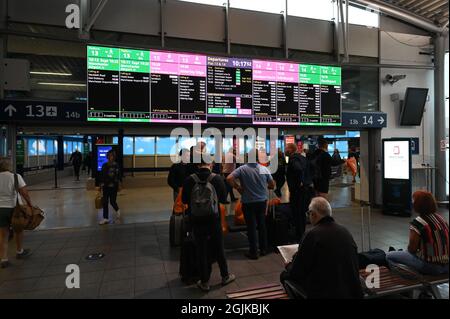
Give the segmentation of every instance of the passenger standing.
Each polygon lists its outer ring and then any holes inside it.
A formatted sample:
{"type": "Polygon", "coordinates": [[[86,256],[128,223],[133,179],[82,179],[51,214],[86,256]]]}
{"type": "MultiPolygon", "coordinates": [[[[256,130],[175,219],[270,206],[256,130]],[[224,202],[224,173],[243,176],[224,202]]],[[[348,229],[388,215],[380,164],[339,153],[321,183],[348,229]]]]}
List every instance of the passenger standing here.
{"type": "Polygon", "coordinates": [[[75,175],[76,181],[79,181],[80,174],[80,170],[82,163],[82,155],[81,153],[77,148],[71,155],[69,160],[72,164],[74,169],[74,173],[75,175]]]}
{"type": "Polygon", "coordinates": [[[313,181],[315,190],[318,196],[325,197],[326,199],[329,191],[329,183],[331,176],[331,167],[332,159],[328,151],[328,142],[324,139],[320,139],[318,142],[318,149],[313,153],[312,158],[312,162],[314,174],[313,181]]]}
{"type": "Polygon", "coordinates": [[[298,153],[297,145],[291,143],[287,145],[285,150],[286,154],[289,158],[286,176],[290,195],[289,198],[296,234],[296,238],[300,243],[306,228],[306,214],[310,202],[314,194],[312,177],[310,171],[310,164],[306,157],[298,153]]]}
{"type": "Polygon", "coordinates": [[[225,255],[222,230],[219,211],[219,203],[224,203],[226,200],[226,189],[222,176],[211,173],[211,165],[202,160],[198,167],[197,172],[187,177],[183,185],[182,200],[188,207],[186,212],[192,226],[195,243],[197,248],[199,269],[200,273],[200,281],[197,282],[197,286],[204,291],[210,291],[209,282],[212,270],[211,260],[212,260],[211,252],[214,252],[217,261],[219,266],[222,279],[222,285],[226,285],[235,280],[235,275],[228,273],[228,267],[225,255]],[[209,194],[208,198],[198,198],[203,194],[209,194]],[[205,208],[210,210],[207,215],[203,214],[205,208]]]}
{"type": "Polygon", "coordinates": [[[109,202],[114,209],[116,213],[116,221],[120,221],[120,210],[117,203],[117,196],[120,179],[120,172],[118,163],[115,160],[115,155],[114,151],[110,150],[107,154],[108,161],[102,167],[102,178],[103,200],[103,219],[99,223],[100,225],[109,224],[109,202]]]}
{"type": "Polygon", "coordinates": [[[356,169],[355,173],[352,173],[352,182],[356,183],[356,175],[358,175],[359,169],[359,153],[356,148],[357,147],[352,146],[348,155],[348,159],[354,158],[356,163],[356,169]]]}
{"type": "Polygon", "coordinates": [[[188,149],[182,149],[179,154],[180,158],[180,162],[172,164],[171,168],[170,168],[167,180],[168,184],[173,190],[173,196],[174,202],[178,196],[179,192],[182,187],[185,180],[187,176],[186,174],[187,170],[187,164],[189,163],[190,153],[188,149]]]}
{"type": "Polygon", "coordinates": [[[91,172],[92,164],[92,160],[93,160],[92,156],[92,152],[89,152],[84,159],[83,162],[84,169],[88,170],[87,171],[87,175],[89,176],[91,172]]]}
{"type": "Polygon", "coordinates": [[[278,165],[277,170],[272,176],[275,181],[276,185],[276,188],[274,192],[277,196],[281,198],[282,196],[281,190],[284,185],[286,181],[286,160],[284,155],[280,148],[279,148],[276,156],[278,157],[278,165]]]}
{"type": "MultiPolygon", "coordinates": [[[[236,149],[232,147],[231,147],[228,152],[224,155],[224,159],[222,165],[222,173],[225,180],[226,180],[229,175],[236,169],[236,149]]],[[[230,199],[233,203],[237,200],[234,195],[233,188],[227,183],[226,182],[227,194],[227,198],[228,200],[228,195],[230,195],[230,199]]]]}
{"type": "Polygon", "coordinates": [[[249,244],[249,250],[245,255],[250,259],[258,259],[257,238],[257,230],[258,234],[260,255],[263,256],[267,253],[267,232],[265,222],[265,217],[267,210],[267,188],[272,189],[276,186],[268,168],[253,161],[257,158],[254,150],[249,155],[248,163],[238,168],[227,177],[227,182],[241,194],[242,207],[247,228],[249,244]],[[238,179],[240,183],[236,183],[238,179]]]}
{"type": "MultiPolygon", "coordinates": [[[[21,175],[10,173],[10,161],[6,158],[0,158],[0,259],[1,257],[0,268],[5,268],[11,265],[8,259],[8,246],[11,223],[12,215],[18,199],[20,195],[25,201],[28,206],[32,208],[32,203],[24,181],[21,175]],[[16,186],[15,176],[17,176],[17,184],[16,186]],[[18,193],[16,192],[16,188],[18,189],[18,193]]],[[[16,248],[16,259],[23,259],[31,255],[31,250],[23,248],[23,241],[24,231],[19,232],[15,232],[16,248]]]]}

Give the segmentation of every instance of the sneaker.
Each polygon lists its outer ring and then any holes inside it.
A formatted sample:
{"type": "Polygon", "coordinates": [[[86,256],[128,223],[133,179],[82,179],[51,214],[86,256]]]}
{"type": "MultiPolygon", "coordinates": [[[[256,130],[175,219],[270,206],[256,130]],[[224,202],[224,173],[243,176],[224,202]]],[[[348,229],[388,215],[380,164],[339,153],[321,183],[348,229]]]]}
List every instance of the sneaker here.
{"type": "Polygon", "coordinates": [[[109,220],[107,219],[102,219],[99,223],[99,225],[102,225],[109,224],[109,220]]]}
{"type": "Polygon", "coordinates": [[[32,256],[32,251],[31,253],[30,249],[22,249],[24,250],[20,253],[17,253],[16,255],[16,259],[24,259],[30,256],[31,254],[32,256]]]}
{"type": "Polygon", "coordinates": [[[207,292],[210,291],[210,287],[208,283],[203,283],[200,281],[197,282],[197,287],[203,291],[207,292]]]}
{"type": "Polygon", "coordinates": [[[234,274],[229,274],[229,275],[223,278],[222,279],[222,286],[224,286],[234,281],[236,278],[234,274]]]}
{"type": "Polygon", "coordinates": [[[245,255],[248,259],[256,260],[258,259],[258,255],[257,254],[249,253],[251,252],[246,252],[245,255]]]}
{"type": "Polygon", "coordinates": [[[5,261],[1,261],[0,264],[0,268],[3,269],[7,268],[11,265],[9,261],[7,260],[5,261]]]}
{"type": "Polygon", "coordinates": [[[116,212],[115,221],[118,222],[120,221],[121,215],[120,210],[119,210],[117,211],[116,212]]]}

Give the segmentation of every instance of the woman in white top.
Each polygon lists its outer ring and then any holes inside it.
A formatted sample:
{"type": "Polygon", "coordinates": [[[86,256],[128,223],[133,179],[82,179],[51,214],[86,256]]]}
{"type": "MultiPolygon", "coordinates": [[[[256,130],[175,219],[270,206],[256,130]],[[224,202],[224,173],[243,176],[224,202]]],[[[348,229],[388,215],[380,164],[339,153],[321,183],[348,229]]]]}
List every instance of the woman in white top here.
{"type": "MultiPolygon", "coordinates": [[[[10,172],[10,164],[9,159],[0,157],[0,259],[0,268],[7,268],[10,264],[8,258],[8,243],[12,214],[15,207],[18,195],[15,189],[14,174],[10,172]]],[[[16,245],[16,259],[22,259],[27,257],[32,253],[27,249],[23,249],[23,231],[21,232],[15,233],[16,245]]],[[[18,192],[25,201],[28,206],[32,206],[31,200],[22,177],[23,176],[17,175],[18,179],[18,192]]]]}

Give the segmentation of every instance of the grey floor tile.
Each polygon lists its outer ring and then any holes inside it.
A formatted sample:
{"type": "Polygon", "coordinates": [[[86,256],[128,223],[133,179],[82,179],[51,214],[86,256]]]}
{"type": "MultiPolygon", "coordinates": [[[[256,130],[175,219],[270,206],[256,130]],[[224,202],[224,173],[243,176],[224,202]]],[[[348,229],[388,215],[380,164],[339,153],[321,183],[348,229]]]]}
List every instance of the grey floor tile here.
{"type": "Polygon", "coordinates": [[[155,275],[135,278],[135,293],[141,292],[144,291],[144,292],[162,288],[168,288],[168,284],[166,276],[163,274],[158,274],[160,275],[155,275]]]}
{"type": "Polygon", "coordinates": [[[65,290],[62,296],[63,299],[94,299],[98,298],[100,290],[100,283],[96,283],[98,284],[89,284],[85,285],[81,283],[80,288],[68,289],[65,290]]]}
{"type": "Polygon", "coordinates": [[[164,266],[161,262],[157,264],[153,264],[140,266],[136,266],[136,277],[143,277],[157,275],[162,275],[166,274],[164,266]]]}
{"type": "Polygon", "coordinates": [[[158,289],[153,289],[145,291],[140,291],[135,293],[135,299],[169,299],[171,298],[170,289],[168,288],[156,288],[158,289]]]}
{"type": "Polygon", "coordinates": [[[23,299],[60,299],[64,291],[64,288],[51,288],[53,289],[48,289],[36,290],[29,292],[28,292],[23,295],[23,299]]]}
{"type": "Polygon", "coordinates": [[[18,293],[25,292],[33,290],[37,283],[39,279],[35,278],[30,278],[32,279],[24,279],[8,281],[3,282],[3,283],[0,287],[0,294],[18,293]]]}
{"type": "Polygon", "coordinates": [[[51,276],[41,277],[34,288],[34,289],[39,290],[47,289],[52,288],[61,288],[65,289],[66,287],[66,279],[68,275],[69,274],[65,274],[63,275],[57,275],[51,276]]]}
{"type": "Polygon", "coordinates": [[[129,267],[125,268],[120,268],[109,270],[104,271],[103,282],[105,282],[114,281],[126,279],[131,279],[135,277],[136,271],[134,267],[129,267]]]}
{"type": "Polygon", "coordinates": [[[133,297],[134,295],[134,279],[124,279],[126,280],[111,281],[102,283],[100,289],[100,297],[116,296],[121,295],[119,296],[125,295],[133,297]]]}

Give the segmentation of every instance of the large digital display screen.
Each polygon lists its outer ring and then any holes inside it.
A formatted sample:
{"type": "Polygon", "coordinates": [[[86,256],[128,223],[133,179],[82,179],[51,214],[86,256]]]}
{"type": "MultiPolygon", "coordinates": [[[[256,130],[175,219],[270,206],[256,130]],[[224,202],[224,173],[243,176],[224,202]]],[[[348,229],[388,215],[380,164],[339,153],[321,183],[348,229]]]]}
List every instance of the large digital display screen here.
{"type": "Polygon", "coordinates": [[[384,141],[384,179],[395,179],[406,180],[410,179],[410,157],[410,143],[407,139],[403,141],[384,141]]]}
{"type": "Polygon", "coordinates": [[[108,162],[107,154],[111,149],[112,151],[112,146],[110,145],[98,145],[97,148],[97,171],[99,172],[101,171],[104,164],[108,162]]]}
{"type": "Polygon", "coordinates": [[[203,55],[168,51],[142,50],[96,46],[87,46],[88,121],[142,122],[153,123],[197,123],[276,125],[286,125],[341,126],[341,68],[333,66],[319,66],[277,61],[203,55]]]}

